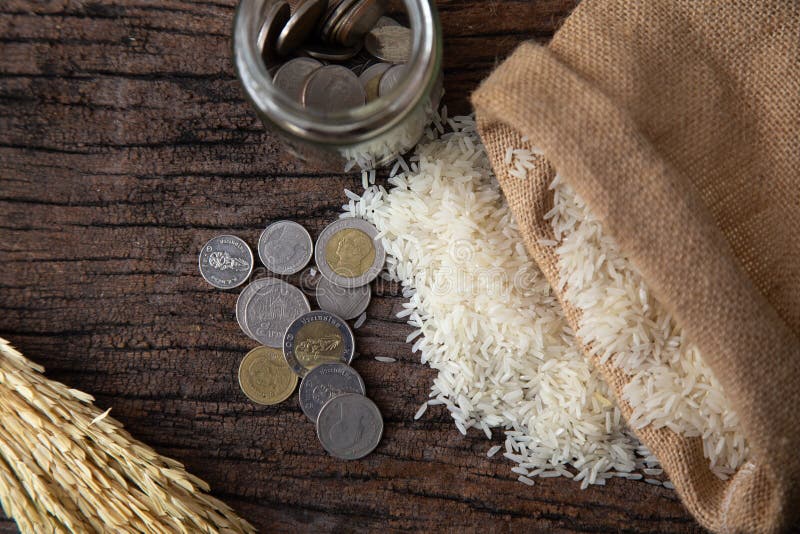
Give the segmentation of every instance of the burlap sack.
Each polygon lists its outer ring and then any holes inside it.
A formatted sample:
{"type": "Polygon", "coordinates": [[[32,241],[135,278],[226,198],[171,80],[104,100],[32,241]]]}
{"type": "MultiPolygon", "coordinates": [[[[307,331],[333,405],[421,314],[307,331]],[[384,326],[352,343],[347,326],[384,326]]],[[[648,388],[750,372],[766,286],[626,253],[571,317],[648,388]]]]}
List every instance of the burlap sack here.
{"type": "MultiPolygon", "coordinates": [[[[538,245],[538,239],[551,237],[550,225],[541,218],[553,203],[547,188],[555,169],[582,196],[645,279],[651,289],[688,333],[729,395],[751,447],[751,459],[726,482],[710,473],[699,439],[686,439],[668,430],[645,429],[638,434],[662,462],[687,507],[703,525],[720,533],[795,530],[800,500],[800,154],[800,4],[794,1],[584,0],[546,48],[526,42],[484,82],[473,96],[481,134],[530,252],[553,283],[558,275],[553,248],[538,245]],[[523,134],[546,154],[527,181],[510,177],[504,165],[506,146],[521,147],[523,134]]],[[[625,415],[631,411],[618,395],[627,377],[610,364],[600,367],[616,391],[625,415]]],[[[578,311],[566,305],[567,315],[575,326],[578,311]]]]}

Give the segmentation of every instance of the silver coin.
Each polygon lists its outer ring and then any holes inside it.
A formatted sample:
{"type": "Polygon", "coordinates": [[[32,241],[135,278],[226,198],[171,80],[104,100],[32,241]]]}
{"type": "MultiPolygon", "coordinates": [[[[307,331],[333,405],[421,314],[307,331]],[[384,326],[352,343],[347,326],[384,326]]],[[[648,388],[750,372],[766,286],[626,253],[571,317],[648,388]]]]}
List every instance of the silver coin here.
{"type": "Polygon", "coordinates": [[[283,28],[277,38],[275,47],[278,54],[283,56],[288,54],[302,44],[310,35],[324,13],[327,6],[327,0],[304,0],[295,10],[288,21],[283,28]]]}
{"type": "Polygon", "coordinates": [[[360,50],[360,45],[348,48],[337,47],[335,46],[316,43],[308,43],[300,50],[311,57],[323,61],[347,61],[357,55],[360,50]]]}
{"type": "Polygon", "coordinates": [[[293,321],[286,330],[283,341],[283,352],[287,362],[295,373],[303,377],[316,366],[325,363],[350,363],[354,354],[354,339],[353,334],[346,322],[332,313],[320,310],[316,310],[304,314],[293,321]]]}
{"type": "Polygon", "coordinates": [[[315,246],[315,261],[322,275],[334,284],[348,288],[360,287],[374,280],[382,270],[385,260],[385,251],[380,241],[373,238],[379,233],[374,226],[362,219],[348,218],[338,220],[325,228],[320,235],[315,246]]]}
{"type": "Polygon", "coordinates": [[[273,78],[273,84],[281,90],[295,102],[301,103],[303,90],[307,77],[315,70],[323,66],[320,62],[314,59],[305,57],[295,58],[285,63],[278,69],[273,78]]]}
{"type": "Polygon", "coordinates": [[[283,338],[288,327],[297,318],[311,310],[308,300],[302,291],[287,283],[273,278],[259,279],[253,283],[257,285],[252,294],[244,303],[244,326],[250,333],[253,339],[266,346],[278,348],[282,346],[283,338]]]}
{"type": "Polygon", "coordinates": [[[263,23],[257,38],[257,44],[264,60],[268,65],[276,60],[277,54],[275,48],[278,35],[290,19],[291,11],[289,4],[286,2],[277,2],[269,5],[266,12],[263,23]]]}
{"type": "Polygon", "coordinates": [[[317,432],[318,438],[325,449],[331,455],[344,460],[353,460],[361,458],[372,452],[380,442],[383,430],[383,419],[378,407],[369,399],[365,396],[353,393],[347,393],[333,398],[323,406],[317,418],[317,432]]]}
{"type": "Polygon", "coordinates": [[[258,244],[258,254],[265,267],[274,273],[282,275],[287,275],[299,272],[308,262],[313,254],[313,240],[305,228],[296,222],[284,220],[270,224],[261,234],[258,244]]]}
{"type": "Polygon", "coordinates": [[[385,96],[390,94],[403,80],[406,73],[406,69],[404,64],[395,65],[385,71],[381,77],[378,86],[378,92],[379,96],[385,96]]]}
{"type": "Polygon", "coordinates": [[[237,287],[246,281],[252,272],[254,262],[252,252],[246,243],[240,238],[230,235],[221,235],[213,238],[206,243],[201,250],[199,257],[199,269],[202,276],[212,286],[222,289],[229,289],[237,287]]]}
{"type": "Polygon", "coordinates": [[[377,21],[385,11],[385,7],[383,1],[375,0],[359,0],[337,23],[333,36],[335,41],[346,46],[352,46],[362,41],[364,37],[374,26],[377,21]]]}
{"type": "Polygon", "coordinates": [[[359,80],[364,88],[366,94],[367,102],[370,102],[378,98],[379,94],[380,81],[383,74],[394,65],[393,64],[380,62],[382,63],[376,63],[366,68],[359,76],[359,80]]]}
{"type": "Polygon", "coordinates": [[[325,363],[314,368],[303,378],[299,390],[299,401],[302,411],[312,422],[316,422],[319,413],[323,405],[332,398],[345,393],[355,393],[365,395],[365,386],[363,380],[355,370],[348,365],[340,363],[325,363]]]}
{"type": "Polygon", "coordinates": [[[354,288],[346,288],[335,285],[326,278],[322,278],[318,283],[316,287],[316,298],[319,306],[322,310],[330,312],[346,320],[353,319],[357,317],[367,309],[371,298],[371,289],[369,284],[354,288]]]}
{"type": "Polygon", "coordinates": [[[357,76],[345,67],[338,65],[328,65],[314,71],[308,78],[303,93],[303,103],[305,107],[316,109],[329,113],[356,108],[365,104],[365,94],[357,76]]]}
{"type": "Polygon", "coordinates": [[[374,28],[378,28],[386,26],[403,26],[398,21],[390,17],[386,16],[381,16],[377,21],[374,26],[374,28]]]}
{"type": "Polygon", "coordinates": [[[410,29],[402,26],[382,26],[371,30],[364,40],[364,46],[373,56],[382,61],[398,64],[408,62],[411,51],[412,33],[410,29]]]}
{"type": "Polygon", "coordinates": [[[246,316],[245,312],[246,306],[255,293],[255,291],[264,286],[274,284],[280,280],[270,277],[256,279],[249,284],[242,290],[237,299],[235,310],[236,319],[242,331],[251,339],[256,340],[255,336],[249,329],[246,320],[246,316]]]}

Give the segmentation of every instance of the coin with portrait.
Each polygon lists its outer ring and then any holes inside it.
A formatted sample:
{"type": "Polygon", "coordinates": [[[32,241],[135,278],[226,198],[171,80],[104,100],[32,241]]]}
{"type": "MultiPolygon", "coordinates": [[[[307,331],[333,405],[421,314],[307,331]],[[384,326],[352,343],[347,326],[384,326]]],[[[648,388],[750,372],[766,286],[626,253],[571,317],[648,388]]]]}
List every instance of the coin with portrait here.
{"type": "Polygon", "coordinates": [[[348,218],[338,220],[324,229],[316,243],[315,260],[322,275],[331,282],[341,287],[354,288],[367,284],[377,277],[383,267],[385,259],[385,251],[380,241],[375,239],[378,233],[375,227],[363,219],[348,218]]]}

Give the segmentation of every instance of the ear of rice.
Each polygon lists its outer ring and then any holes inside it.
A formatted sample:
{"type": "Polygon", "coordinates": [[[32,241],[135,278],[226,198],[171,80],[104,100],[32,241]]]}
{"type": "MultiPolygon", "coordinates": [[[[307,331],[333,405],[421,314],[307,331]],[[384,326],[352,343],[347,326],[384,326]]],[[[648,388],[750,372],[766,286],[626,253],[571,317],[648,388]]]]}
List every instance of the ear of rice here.
{"type": "Polygon", "coordinates": [[[28,533],[53,532],[254,532],[253,527],[220,501],[204,493],[209,488],[203,481],[186,472],[180,463],[160,455],[125,431],[120,423],[95,407],[91,396],[43,377],[43,368],[29,361],[6,341],[0,338],[0,437],[0,501],[6,514],[15,519],[21,531],[28,533]]]}

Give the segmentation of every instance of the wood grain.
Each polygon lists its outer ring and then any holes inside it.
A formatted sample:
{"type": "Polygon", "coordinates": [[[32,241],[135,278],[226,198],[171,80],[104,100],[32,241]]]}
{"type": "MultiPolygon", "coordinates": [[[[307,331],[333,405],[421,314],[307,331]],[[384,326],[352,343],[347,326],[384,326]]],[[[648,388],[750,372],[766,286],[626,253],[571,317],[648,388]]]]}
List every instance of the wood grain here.
{"type": "MultiPolygon", "coordinates": [[[[326,457],[294,398],[277,407],[259,407],[245,400],[234,379],[239,360],[253,344],[239,331],[232,314],[237,293],[212,290],[196,272],[197,251],[207,239],[221,232],[233,232],[255,245],[260,230],[272,219],[291,218],[303,223],[315,236],[337,216],[344,187],[358,188],[358,176],[320,174],[293,161],[254,117],[238,86],[229,55],[234,1],[10,2],[0,3],[0,260],[0,334],[47,368],[48,376],[93,394],[137,437],[178,460],[210,483],[215,493],[263,531],[429,530],[434,531],[594,531],[695,532],[700,530],[672,491],[638,482],[612,480],[607,487],[579,491],[576,484],[560,479],[541,480],[531,489],[516,482],[509,461],[484,457],[491,444],[481,435],[460,436],[446,411],[435,406],[418,422],[411,418],[426,397],[434,373],[419,363],[404,340],[410,329],[394,317],[402,302],[396,285],[378,284],[366,324],[356,332],[360,357],[354,364],[386,419],[386,435],[377,451],[362,461],[345,463],[326,457]],[[398,358],[392,365],[374,361],[374,355],[398,358]]],[[[468,93],[523,39],[546,41],[577,2],[573,0],[515,1],[446,0],[438,3],[445,35],[445,100],[454,112],[468,112],[468,93]]],[[[14,523],[0,519],[0,532],[15,532],[14,523]]]]}

